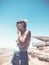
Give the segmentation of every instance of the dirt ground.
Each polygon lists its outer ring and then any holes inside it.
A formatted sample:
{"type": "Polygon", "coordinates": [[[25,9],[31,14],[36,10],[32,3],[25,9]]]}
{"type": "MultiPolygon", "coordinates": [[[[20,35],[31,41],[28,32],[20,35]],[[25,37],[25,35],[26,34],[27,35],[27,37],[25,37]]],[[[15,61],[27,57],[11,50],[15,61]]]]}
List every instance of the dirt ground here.
{"type": "MultiPolygon", "coordinates": [[[[9,49],[11,50],[7,49],[0,49],[0,65],[12,65],[11,62],[12,57],[13,53],[13,50],[9,49]]],[[[29,56],[30,61],[29,59],[29,65],[49,65],[49,62],[38,60],[38,58],[32,58],[29,56]]]]}
{"type": "Polygon", "coordinates": [[[38,60],[38,58],[31,58],[30,62],[29,60],[29,65],[49,65],[49,62],[38,60]]]}

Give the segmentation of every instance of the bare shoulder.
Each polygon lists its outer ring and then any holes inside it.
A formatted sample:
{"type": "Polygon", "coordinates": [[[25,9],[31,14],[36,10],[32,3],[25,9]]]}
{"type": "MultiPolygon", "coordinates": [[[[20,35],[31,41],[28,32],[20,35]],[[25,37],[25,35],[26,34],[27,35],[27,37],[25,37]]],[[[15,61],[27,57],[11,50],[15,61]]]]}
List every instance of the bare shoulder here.
{"type": "Polygon", "coordinates": [[[26,30],[26,34],[31,34],[31,31],[30,30],[26,30]]]}

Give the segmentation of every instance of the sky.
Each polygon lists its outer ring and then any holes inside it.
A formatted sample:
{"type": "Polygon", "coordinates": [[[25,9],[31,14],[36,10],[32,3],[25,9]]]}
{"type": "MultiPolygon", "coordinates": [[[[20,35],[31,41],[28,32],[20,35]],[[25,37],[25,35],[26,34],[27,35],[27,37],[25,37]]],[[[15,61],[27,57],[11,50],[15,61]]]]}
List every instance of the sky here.
{"type": "Polygon", "coordinates": [[[20,19],[27,19],[28,23],[27,21],[27,29],[30,29],[32,37],[33,36],[35,35],[36,36],[49,36],[49,0],[0,0],[0,48],[3,47],[15,47],[16,43],[15,40],[16,42],[17,37],[17,33],[16,22],[20,19]]]}

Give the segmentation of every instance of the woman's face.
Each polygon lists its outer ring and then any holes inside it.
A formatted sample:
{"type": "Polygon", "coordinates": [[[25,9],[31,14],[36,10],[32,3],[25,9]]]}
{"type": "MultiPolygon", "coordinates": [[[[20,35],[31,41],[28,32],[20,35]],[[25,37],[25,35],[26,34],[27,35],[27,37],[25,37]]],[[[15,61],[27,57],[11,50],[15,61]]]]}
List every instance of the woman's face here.
{"type": "Polygon", "coordinates": [[[24,29],[24,27],[22,23],[20,24],[21,23],[17,24],[17,27],[19,31],[23,31],[24,29]]]}

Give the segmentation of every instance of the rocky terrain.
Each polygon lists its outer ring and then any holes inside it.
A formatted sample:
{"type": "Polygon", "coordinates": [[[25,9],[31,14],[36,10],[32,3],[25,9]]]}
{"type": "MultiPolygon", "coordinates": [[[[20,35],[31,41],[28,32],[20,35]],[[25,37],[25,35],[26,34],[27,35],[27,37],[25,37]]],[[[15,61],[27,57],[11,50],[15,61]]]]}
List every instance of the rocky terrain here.
{"type": "MultiPolygon", "coordinates": [[[[42,65],[40,64],[45,65],[49,65],[49,46],[45,46],[41,47],[36,47],[32,49],[29,49],[28,52],[29,59],[28,62],[29,60],[29,65],[42,65]]],[[[1,49],[0,47],[0,65],[12,65],[11,61],[13,57],[14,49],[10,49],[4,48],[1,49]]]]}
{"type": "Polygon", "coordinates": [[[44,46],[40,47],[36,47],[36,48],[31,50],[30,52],[29,50],[29,54],[33,59],[35,57],[39,59],[40,60],[44,61],[49,62],[49,46],[44,46]]]}

